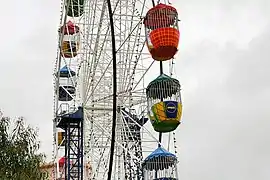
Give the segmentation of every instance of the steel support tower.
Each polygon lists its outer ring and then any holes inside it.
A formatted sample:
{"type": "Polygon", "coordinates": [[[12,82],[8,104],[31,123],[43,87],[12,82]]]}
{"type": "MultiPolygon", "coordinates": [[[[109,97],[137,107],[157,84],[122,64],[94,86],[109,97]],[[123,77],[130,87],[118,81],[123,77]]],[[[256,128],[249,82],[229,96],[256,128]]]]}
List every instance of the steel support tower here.
{"type": "Polygon", "coordinates": [[[58,127],[64,130],[65,138],[65,171],[65,180],[83,180],[83,167],[84,169],[83,162],[83,108],[79,106],[78,110],[72,113],[68,113],[60,116],[59,118],[59,122],[57,126],[58,127]]]}

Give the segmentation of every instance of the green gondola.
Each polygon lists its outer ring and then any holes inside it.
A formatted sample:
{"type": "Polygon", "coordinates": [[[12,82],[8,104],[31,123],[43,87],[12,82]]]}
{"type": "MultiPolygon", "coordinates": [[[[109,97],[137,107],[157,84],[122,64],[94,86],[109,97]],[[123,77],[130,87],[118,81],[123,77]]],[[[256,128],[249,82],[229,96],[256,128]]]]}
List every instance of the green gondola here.
{"type": "Polygon", "coordinates": [[[70,6],[66,5],[67,11],[67,15],[71,17],[80,17],[84,12],[84,0],[68,0],[70,1],[70,5],[68,5],[70,6]]]}
{"type": "Polygon", "coordinates": [[[154,80],[149,84],[146,91],[148,104],[148,111],[151,122],[153,127],[155,131],[160,132],[170,132],[176,129],[180,123],[181,118],[182,114],[182,107],[181,96],[180,92],[181,88],[179,81],[164,74],[162,74],[154,80]]]}

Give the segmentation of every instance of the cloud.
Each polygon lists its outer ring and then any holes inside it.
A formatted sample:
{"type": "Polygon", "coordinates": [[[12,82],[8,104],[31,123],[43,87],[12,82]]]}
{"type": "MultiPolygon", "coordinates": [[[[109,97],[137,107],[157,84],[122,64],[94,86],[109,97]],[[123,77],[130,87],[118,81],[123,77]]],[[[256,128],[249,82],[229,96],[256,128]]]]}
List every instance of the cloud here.
{"type": "Polygon", "coordinates": [[[1,39],[2,45],[0,50],[1,58],[0,65],[1,69],[0,73],[1,81],[0,87],[1,91],[0,98],[0,107],[6,116],[16,117],[17,116],[24,116],[32,126],[36,126],[40,129],[39,138],[42,142],[41,147],[41,151],[45,152],[50,158],[52,149],[52,132],[53,86],[52,80],[53,64],[56,58],[57,38],[57,31],[59,20],[60,10],[60,3],[56,1],[41,1],[27,0],[23,2],[8,1],[2,4],[3,7],[0,16],[3,17],[1,21],[1,39]]]}
{"type": "MultiPolygon", "coordinates": [[[[269,81],[270,77],[270,63],[269,59],[270,55],[270,34],[268,28],[264,33],[250,41],[247,48],[240,48],[233,43],[228,43],[227,46],[221,47],[216,43],[206,42],[201,43],[197,48],[191,50],[195,53],[182,55],[183,61],[187,61],[191,59],[192,63],[187,66],[188,71],[185,71],[178,76],[182,76],[184,109],[183,122],[178,133],[178,144],[180,147],[180,174],[182,179],[190,179],[194,180],[205,179],[211,180],[218,179],[224,180],[231,179],[257,179],[266,180],[270,178],[269,173],[265,170],[270,167],[269,163],[270,157],[269,153],[270,147],[269,142],[270,116],[268,103],[270,99],[270,85],[269,81]],[[196,81],[196,87],[190,81],[196,81]]],[[[179,69],[184,69],[184,67],[179,67],[179,69]]]]}

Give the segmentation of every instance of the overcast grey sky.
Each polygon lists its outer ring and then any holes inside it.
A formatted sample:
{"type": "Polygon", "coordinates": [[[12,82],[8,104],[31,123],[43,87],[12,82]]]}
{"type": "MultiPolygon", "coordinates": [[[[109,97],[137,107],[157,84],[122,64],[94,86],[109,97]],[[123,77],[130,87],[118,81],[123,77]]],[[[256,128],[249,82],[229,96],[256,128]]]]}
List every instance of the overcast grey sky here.
{"type": "MultiPolygon", "coordinates": [[[[181,22],[181,39],[177,61],[177,75],[180,79],[183,89],[183,99],[184,107],[183,122],[178,131],[178,148],[180,148],[180,175],[182,180],[270,180],[270,113],[269,109],[270,93],[270,59],[270,0],[255,0],[251,1],[237,0],[233,1],[223,0],[185,0],[179,1],[171,0],[179,11],[181,22]]],[[[0,88],[0,107],[4,114],[12,117],[24,116],[30,124],[39,127],[42,144],[42,150],[50,156],[52,147],[52,110],[53,96],[52,75],[53,63],[56,57],[57,31],[59,20],[59,2],[52,0],[25,0],[23,1],[4,1],[0,12],[2,41],[1,49],[0,72],[1,81],[0,88]]]]}

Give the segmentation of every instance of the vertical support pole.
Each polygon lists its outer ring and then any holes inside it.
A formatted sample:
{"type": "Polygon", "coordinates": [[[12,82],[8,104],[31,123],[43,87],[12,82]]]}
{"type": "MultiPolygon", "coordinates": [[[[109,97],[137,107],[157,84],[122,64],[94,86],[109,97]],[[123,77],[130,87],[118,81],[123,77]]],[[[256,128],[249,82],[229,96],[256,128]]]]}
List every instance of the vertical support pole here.
{"type": "Polygon", "coordinates": [[[84,112],[82,109],[83,113],[83,118],[80,124],[81,125],[80,130],[81,135],[80,139],[81,137],[80,148],[81,149],[80,156],[80,160],[81,170],[80,174],[81,174],[80,180],[83,180],[84,168],[86,168],[87,168],[85,163],[85,167],[84,166],[84,151],[83,146],[84,148],[83,144],[84,146],[84,132],[83,134],[84,130],[84,112]]]}
{"type": "Polygon", "coordinates": [[[70,155],[71,143],[71,139],[70,132],[71,134],[70,125],[71,124],[67,123],[67,132],[65,133],[69,134],[66,136],[68,136],[67,143],[68,141],[67,146],[67,151],[68,153],[66,158],[65,156],[65,158],[67,165],[67,170],[68,176],[67,180],[70,180],[71,179],[70,164],[71,166],[70,162],[71,163],[70,155]]]}
{"type": "Polygon", "coordinates": [[[65,179],[69,178],[68,177],[68,163],[67,159],[68,155],[68,146],[67,148],[68,144],[68,134],[67,125],[64,130],[65,130],[65,154],[64,159],[65,161],[63,171],[64,169],[65,179]]]}

